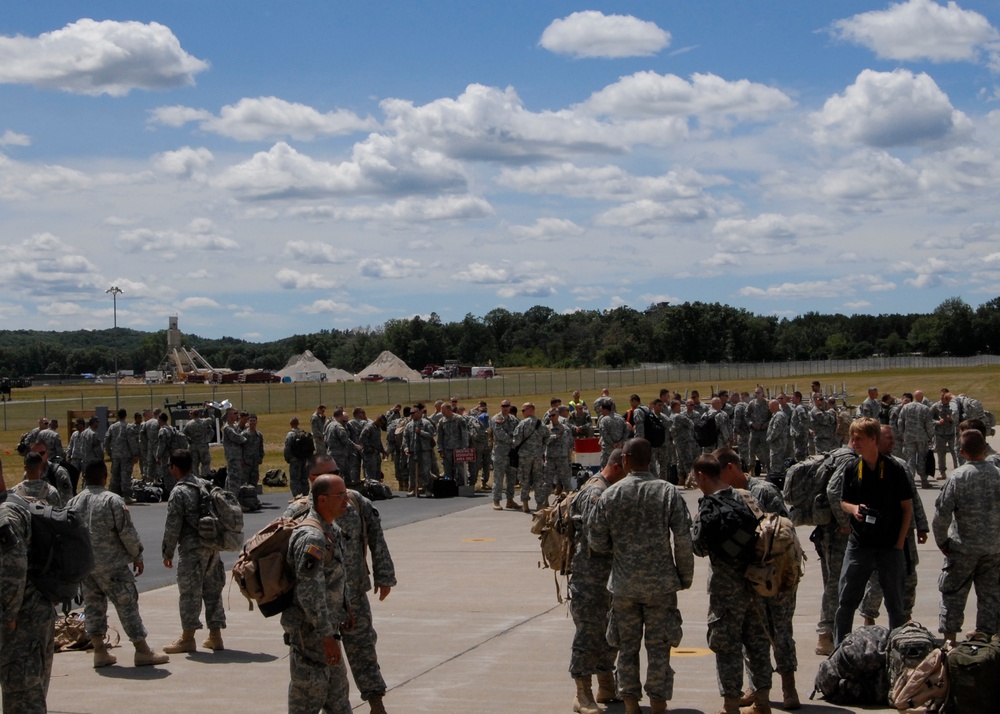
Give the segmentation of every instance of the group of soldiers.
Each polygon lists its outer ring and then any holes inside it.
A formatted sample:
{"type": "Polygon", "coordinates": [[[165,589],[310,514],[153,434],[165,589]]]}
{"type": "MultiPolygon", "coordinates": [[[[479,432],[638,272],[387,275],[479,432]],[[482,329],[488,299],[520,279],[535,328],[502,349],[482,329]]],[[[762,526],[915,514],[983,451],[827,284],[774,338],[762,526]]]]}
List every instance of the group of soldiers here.
{"type": "MultiPolygon", "coordinates": [[[[82,583],[85,628],[92,646],[95,669],[118,663],[107,642],[107,602],[114,604],[126,635],[135,648],[135,666],[167,664],[170,655],[197,651],[195,633],[202,628],[202,609],[209,632],[201,647],[215,651],[226,649],[222,635],[226,620],[222,594],[226,576],[218,549],[207,546],[198,530],[203,498],[211,485],[194,474],[192,452],[175,448],[167,460],[174,484],[167,505],[161,549],[164,567],[176,569],[182,634],[158,653],[146,644],[147,633],[140,616],[135,578],[144,572],[143,547],[123,497],[107,489],[109,471],[104,460],[88,462],[83,471],[84,488],[67,501],[45,478],[45,443],[39,440],[25,458],[25,480],[9,489],[15,496],[8,498],[0,463],[0,604],[6,626],[0,644],[0,680],[4,712],[44,712],[52,665],[55,609],[30,576],[27,561],[33,533],[27,506],[32,502],[73,509],[89,527],[96,568],[82,583]]],[[[345,670],[339,648],[342,643],[357,686],[375,714],[386,712],[382,700],[386,690],[375,651],[376,637],[367,593],[373,587],[382,601],[396,584],[393,564],[383,534],[378,512],[367,498],[356,492],[348,492],[332,457],[315,455],[307,463],[308,478],[313,482],[311,495],[293,501],[284,516],[302,523],[289,540],[288,562],[298,578],[292,606],[281,615],[286,641],[290,648],[289,712],[351,712],[345,670]],[[371,554],[371,578],[366,555],[371,554]]]]}
{"type": "Polygon", "coordinates": [[[799,708],[795,677],[797,664],[792,626],[798,586],[765,599],[748,587],[743,566],[699,537],[699,514],[692,520],[677,490],[666,486],[676,467],[682,483],[731,501],[752,500],[761,513],[789,514],[777,485],[791,461],[805,459],[812,451],[827,452],[844,445],[837,424],[845,424],[852,452],[826,487],[834,518],[829,525],[817,526],[811,538],[819,553],[824,586],[816,654],[829,655],[844,632],[835,637],[835,622],[848,632],[856,609],[868,625],[875,623],[884,597],[892,627],[908,620],[915,602],[917,542],[925,543],[931,530],[944,559],[939,587],[941,595],[939,630],[952,643],[960,635],[968,593],[977,588],[976,630],[991,635],[1000,631],[1000,546],[993,535],[1000,526],[1000,457],[986,443],[991,420],[977,400],[943,390],[938,404],[926,404],[920,392],[906,393],[900,401],[879,399],[875,387],[858,410],[837,409],[816,383],[808,410],[799,394],[767,400],[759,386],[752,401],[745,392],[737,400],[716,395],[701,413],[717,420],[717,445],[690,447],[686,462],[678,447],[676,413],[685,432],[697,421],[700,399],[692,393],[679,413],[680,399],[671,399],[675,417],[662,417],[662,398],[643,407],[633,394],[630,411],[620,418],[603,394],[594,405],[603,413],[597,427],[613,435],[603,441],[602,472],[582,485],[571,504],[577,537],[570,581],[570,606],[576,628],[569,668],[577,687],[573,710],[585,714],[601,712],[598,704],[623,698],[627,712],[638,712],[643,692],[638,663],[639,645],[644,639],[649,663],[645,687],[653,712],[665,711],[674,683],[668,652],[681,641],[676,591],[690,587],[694,554],[710,558],[708,643],[716,657],[719,689],[724,701],[721,712],[768,713],[772,672],[780,673],[783,708],[799,708]],[[848,501],[847,489],[854,486],[854,466],[869,458],[893,463],[911,487],[932,443],[936,446],[944,483],[930,522],[918,498],[903,493],[908,516],[898,535],[899,583],[885,583],[875,559],[859,571],[851,533],[864,528],[863,508],[848,501]],[[641,408],[662,419],[674,446],[653,447],[639,430],[641,408]],[[953,455],[955,471],[945,476],[941,447],[953,455]],[[871,455],[860,449],[867,438],[871,455]],[[919,423],[919,441],[912,433],[919,423]]]}

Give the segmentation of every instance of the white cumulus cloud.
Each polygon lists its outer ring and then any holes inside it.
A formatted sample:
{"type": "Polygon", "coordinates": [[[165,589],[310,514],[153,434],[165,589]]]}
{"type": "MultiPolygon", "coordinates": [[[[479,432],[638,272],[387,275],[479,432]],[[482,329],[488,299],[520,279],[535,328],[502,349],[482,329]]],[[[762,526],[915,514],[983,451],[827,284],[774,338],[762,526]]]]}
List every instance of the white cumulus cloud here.
{"type": "Polygon", "coordinates": [[[311,140],[318,137],[339,135],[377,129],[377,122],[370,117],[363,118],[351,111],[340,109],[323,113],[307,105],[288,101],[272,96],[252,98],[242,98],[236,104],[223,106],[217,116],[205,110],[181,106],[160,107],[151,112],[152,121],[170,126],[177,127],[189,122],[198,122],[200,130],[243,141],[257,141],[287,137],[299,140],[311,140]]]}
{"type": "Polygon", "coordinates": [[[335,285],[333,281],[317,273],[304,273],[288,268],[283,268],[276,273],[275,278],[278,283],[282,288],[289,289],[324,289],[331,288],[335,285]]]}
{"type": "Polygon", "coordinates": [[[971,131],[972,125],[967,116],[953,107],[948,97],[928,74],[922,73],[915,75],[904,68],[884,73],[866,69],[859,74],[855,82],[841,94],[829,98],[821,111],[812,115],[816,140],[823,142],[865,145],[880,148],[916,145],[947,141],[962,141],[971,131]]]}
{"type": "Polygon", "coordinates": [[[553,241],[582,236],[585,230],[571,220],[551,217],[538,218],[532,225],[513,225],[509,227],[510,233],[515,236],[516,240],[547,241],[553,241]]]}
{"type": "Polygon", "coordinates": [[[833,36],[870,48],[881,58],[908,61],[927,59],[935,62],[958,61],[978,61],[984,47],[992,45],[995,53],[1000,34],[984,16],[976,12],[962,9],[955,1],[942,5],[930,0],[911,0],[892,4],[887,9],[863,13],[832,23],[833,36]]]}
{"type": "Polygon", "coordinates": [[[398,279],[421,276],[425,273],[419,262],[411,259],[398,258],[368,258],[359,262],[359,271],[363,276],[379,279],[398,279]]]}
{"type": "Polygon", "coordinates": [[[160,253],[167,257],[175,256],[188,251],[223,251],[240,249],[239,243],[230,237],[223,235],[213,222],[207,219],[195,219],[188,224],[185,229],[165,229],[157,230],[142,228],[122,231],[117,238],[118,245],[128,252],[151,252],[160,253]]]}
{"type": "Polygon", "coordinates": [[[729,81],[713,74],[693,74],[690,81],[673,74],[662,75],[652,71],[643,71],[624,77],[594,93],[577,108],[584,112],[601,116],[682,116],[720,114],[742,117],[761,117],[793,107],[794,101],[780,90],[744,79],[729,81]]]}
{"type": "Polygon", "coordinates": [[[193,296],[184,299],[177,303],[177,309],[182,310],[189,310],[211,308],[220,308],[221,306],[218,302],[211,298],[200,296],[193,296]]]}
{"type": "Polygon", "coordinates": [[[177,150],[160,153],[153,157],[153,166],[162,172],[180,178],[187,178],[203,175],[205,171],[212,163],[214,159],[212,152],[204,147],[196,148],[184,147],[177,150]]]}
{"type": "Polygon", "coordinates": [[[31,137],[25,134],[18,133],[7,129],[0,137],[0,146],[31,146],[31,137]]]}
{"type": "Polygon", "coordinates": [[[544,30],[539,42],[540,46],[554,53],[568,55],[580,58],[589,57],[616,58],[654,55],[670,44],[671,34],[651,22],[642,20],[630,15],[606,15],[598,11],[589,10],[576,12],[564,18],[555,20],[544,30]]]}
{"type": "Polygon", "coordinates": [[[285,248],[285,254],[297,260],[310,263],[338,264],[346,262],[350,258],[354,256],[354,251],[349,249],[340,249],[321,241],[289,241],[285,248]]]}
{"type": "Polygon", "coordinates": [[[208,68],[208,63],[192,56],[183,50],[178,39],[168,27],[155,22],[146,24],[133,21],[97,21],[85,18],[69,24],[59,30],[42,34],[37,37],[13,36],[0,36],[0,84],[30,84],[43,89],[55,89],[77,94],[96,96],[103,94],[118,97],[127,95],[133,89],[158,90],[194,84],[194,76],[208,68]]]}

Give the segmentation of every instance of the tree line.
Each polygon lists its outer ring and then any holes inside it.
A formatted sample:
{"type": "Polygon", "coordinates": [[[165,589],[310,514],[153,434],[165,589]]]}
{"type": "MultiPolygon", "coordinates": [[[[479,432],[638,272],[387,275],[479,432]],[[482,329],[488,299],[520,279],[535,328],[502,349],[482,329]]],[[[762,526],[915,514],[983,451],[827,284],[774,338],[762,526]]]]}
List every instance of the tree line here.
{"type": "MultiPolygon", "coordinates": [[[[809,312],[790,319],[764,315],[718,303],[653,304],[641,311],[629,307],[561,313],[540,305],[518,313],[499,307],[480,317],[468,314],[461,321],[443,322],[435,312],[427,318],[392,319],[380,326],[322,330],[259,344],[227,336],[217,340],[186,334],[184,344],[195,348],[215,367],[280,370],[293,355],[309,350],[327,365],[358,373],[383,350],[390,350],[414,368],[455,358],[469,365],[532,366],[575,368],[653,363],[743,362],[842,359],[911,353],[963,356],[1000,351],[1000,296],[974,309],[960,298],[948,298],[929,314],[844,315],[809,312]]],[[[131,369],[137,374],[161,366],[166,350],[166,331],[148,332],[119,328],[60,332],[25,330],[0,331],[0,375],[112,373],[116,351],[120,369],[131,369]]]]}

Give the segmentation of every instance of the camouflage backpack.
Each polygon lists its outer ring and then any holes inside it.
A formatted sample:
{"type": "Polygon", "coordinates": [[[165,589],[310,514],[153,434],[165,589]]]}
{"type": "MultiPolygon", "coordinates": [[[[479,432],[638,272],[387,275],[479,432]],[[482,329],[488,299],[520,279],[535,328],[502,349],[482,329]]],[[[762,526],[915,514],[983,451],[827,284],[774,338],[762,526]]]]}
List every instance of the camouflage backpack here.
{"type": "Polygon", "coordinates": [[[876,625],[860,627],[848,634],[827,660],[820,663],[816,676],[814,690],[810,699],[819,691],[825,700],[835,704],[859,705],[884,705],[889,691],[886,655],[889,634],[886,628],[876,625]]]}
{"type": "Polygon", "coordinates": [[[794,525],[827,525],[832,522],[833,517],[826,491],[831,476],[851,459],[856,457],[856,452],[843,446],[827,453],[817,455],[793,465],[786,473],[782,489],[783,497],[789,508],[789,517],[794,525]]]}
{"type": "MultiPolygon", "coordinates": [[[[569,574],[575,547],[575,527],[571,513],[572,503],[579,491],[574,491],[555,498],[554,504],[538,510],[533,516],[531,532],[539,537],[542,558],[538,563],[538,568],[552,568],[558,602],[562,603],[563,599],[558,578],[569,574]]],[[[599,481],[599,477],[592,477],[584,485],[599,481]]]]}
{"type": "Polygon", "coordinates": [[[938,647],[933,634],[919,623],[910,621],[905,624],[891,631],[888,641],[887,652],[887,666],[890,689],[888,700],[889,706],[894,706],[897,682],[908,679],[911,672],[919,666],[929,654],[938,647]]]}
{"type": "Polygon", "coordinates": [[[775,514],[766,514],[758,524],[756,551],[758,561],[748,566],[745,575],[754,590],[763,597],[772,597],[795,589],[803,574],[802,564],[806,557],[797,536],[794,525],[789,518],[775,514]]]}

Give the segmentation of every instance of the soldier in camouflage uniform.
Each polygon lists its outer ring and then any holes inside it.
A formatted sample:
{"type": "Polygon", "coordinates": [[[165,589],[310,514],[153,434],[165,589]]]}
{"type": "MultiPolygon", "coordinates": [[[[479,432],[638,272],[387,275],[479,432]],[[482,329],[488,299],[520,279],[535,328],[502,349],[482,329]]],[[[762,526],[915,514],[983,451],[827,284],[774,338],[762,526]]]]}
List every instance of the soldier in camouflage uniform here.
{"type": "Polygon", "coordinates": [[[81,473],[85,472],[87,467],[93,462],[104,462],[104,452],[103,443],[98,433],[99,421],[96,416],[92,416],[88,421],[88,428],[82,432],[78,438],[78,446],[81,456],[81,473]]]}
{"type": "Polygon", "coordinates": [[[432,476],[432,470],[434,427],[428,419],[423,418],[424,410],[424,404],[417,404],[412,407],[410,415],[410,422],[406,427],[403,437],[404,450],[409,464],[409,488],[408,495],[417,497],[426,490],[430,488],[432,476]]]}
{"type": "Polygon", "coordinates": [[[347,490],[340,476],[323,475],[313,483],[312,496],[315,506],[309,511],[306,519],[310,524],[295,530],[289,539],[287,561],[295,574],[296,580],[292,605],[281,614],[281,623],[290,652],[290,681],[288,689],[288,714],[350,714],[349,688],[344,661],[340,649],[341,623],[348,621],[348,591],[342,535],[333,521],[344,512],[347,502],[347,490]]]}
{"type": "Polygon", "coordinates": [[[352,474],[351,466],[361,447],[351,436],[347,424],[349,420],[345,411],[338,407],[334,412],[332,419],[327,423],[324,434],[326,445],[326,453],[333,457],[340,467],[344,476],[345,481],[350,486],[357,485],[351,480],[352,474]]]}
{"type": "MultiPolygon", "coordinates": [[[[147,633],[139,613],[135,577],[143,573],[143,547],[122,496],[105,489],[108,475],[106,465],[99,463],[90,466],[84,476],[86,488],[71,500],[67,507],[77,511],[88,525],[94,554],[95,568],[82,582],[85,628],[94,649],[94,668],[116,664],[117,659],[107,651],[105,640],[107,629],[107,608],[109,600],[113,603],[125,632],[135,649],[134,664],[138,666],[163,664],[169,661],[169,656],[151,650],[146,641],[147,633]]],[[[128,413],[121,409],[120,423],[124,424],[128,413]]]]}
{"type": "Polygon", "coordinates": [[[546,483],[554,487],[557,494],[568,493],[573,490],[570,454],[573,449],[573,440],[570,430],[562,419],[570,414],[568,406],[562,405],[551,416],[551,421],[548,427],[549,433],[549,439],[546,446],[544,466],[546,483]]]}
{"type": "Polygon", "coordinates": [[[325,428],[327,425],[326,410],[326,406],[321,404],[310,418],[310,428],[313,436],[317,454],[326,455],[325,428]]]}
{"type": "Polygon", "coordinates": [[[173,450],[173,440],[176,429],[168,421],[168,413],[161,413],[157,419],[160,426],[156,439],[156,449],[155,454],[156,464],[159,471],[163,486],[163,498],[167,499],[175,483],[175,480],[170,467],[170,456],[173,450]]]}
{"type": "Polygon", "coordinates": [[[394,470],[399,489],[405,491],[409,491],[409,463],[405,448],[404,439],[406,427],[410,422],[411,406],[404,406],[402,412],[402,416],[394,422],[387,437],[388,442],[394,442],[394,470]]]}
{"type": "Polygon", "coordinates": [[[514,500],[516,469],[509,465],[509,455],[513,442],[514,431],[518,424],[517,419],[510,414],[510,402],[505,398],[501,403],[501,411],[490,420],[489,430],[493,438],[494,485],[492,494],[494,510],[502,510],[501,497],[506,493],[506,508],[514,510],[519,509],[514,500]]]}
{"type": "Polygon", "coordinates": [[[938,497],[933,522],[934,541],[945,557],[939,584],[941,599],[939,629],[948,641],[954,642],[962,627],[965,607],[971,586],[975,583],[977,603],[976,631],[991,635],[1000,631],[1000,547],[996,535],[1000,528],[1000,471],[984,459],[986,441],[978,430],[968,429],[960,436],[960,447],[967,463],[953,471],[938,497]]]}
{"type": "MultiPolygon", "coordinates": [[[[396,585],[394,566],[384,536],[378,511],[369,499],[356,491],[349,491],[345,512],[334,521],[344,536],[342,540],[350,612],[355,625],[342,633],[344,649],[356,684],[364,700],[368,701],[372,714],[385,714],[382,700],[386,691],[386,684],[381,674],[376,651],[377,635],[373,627],[371,608],[367,593],[372,589],[372,579],[368,576],[367,553],[371,553],[374,590],[380,601],[385,600],[396,585]]],[[[283,515],[298,520],[305,518],[312,506],[312,496],[295,500],[283,515]]],[[[322,474],[337,470],[336,464],[328,456],[314,460],[309,479],[315,479],[322,474]]]]}
{"type": "MultiPolygon", "coordinates": [[[[914,497],[913,502],[913,516],[909,533],[906,540],[906,546],[908,565],[903,587],[904,591],[903,595],[904,615],[909,620],[915,607],[916,589],[918,583],[917,568],[919,561],[917,543],[926,543],[930,528],[921,499],[914,497]]],[[[881,587],[874,573],[868,583],[860,609],[865,625],[874,625],[878,616],[883,597],[881,587]]],[[[905,469],[915,490],[914,475],[905,461],[894,455],[894,435],[890,426],[882,424],[879,445],[879,452],[892,458],[905,469]]]]}
{"type": "Polygon", "coordinates": [[[840,447],[840,440],[836,434],[837,418],[835,410],[827,408],[826,398],[821,395],[816,398],[814,409],[810,410],[809,423],[814,435],[815,450],[819,453],[825,453],[840,447]]]}
{"type": "Polygon", "coordinates": [[[925,456],[929,445],[934,436],[934,427],[930,408],[923,404],[923,392],[918,390],[912,394],[903,393],[903,405],[900,410],[898,420],[899,437],[903,443],[903,456],[913,472],[920,476],[922,488],[930,488],[929,477],[934,475],[926,472],[925,456]]]}
{"type": "Polygon", "coordinates": [[[247,438],[239,430],[237,426],[237,412],[230,408],[225,415],[225,424],[222,430],[222,439],[224,456],[227,470],[225,489],[238,496],[239,488],[247,483],[247,475],[243,461],[243,448],[247,438]]]}
{"type": "Polygon", "coordinates": [[[460,485],[465,485],[467,481],[467,468],[465,463],[459,463],[455,461],[455,450],[468,448],[469,444],[468,423],[465,419],[455,413],[450,403],[443,403],[441,417],[437,420],[436,429],[437,450],[440,455],[444,478],[452,478],[460,485]]]}
{"type": "Polygon", "coordinates": [[[260,479],[259,469],[264,457],[264,435],[257,430],[258,418],[256,414],[250,413],[247,427],[242,433],[245,439],[242,458],[247,476],[247,483],[256,486],[260,479]]]}
{"type": "Polygon", "coordinates": [[[352,413],[353,418],[348,421],[346,425],[347,430],[351,438],[360,448],[356,448],[348,465],[348,478],[344,480],[349,484],[356,485],[360,483],[362,466],[363,450],[361,442],[361,433],[368,421],[366,413],[364,409],[360,407],[355,407],[352,413]]]}
{"type": "MultiPolygon", "coordinates": [[[[760,598],[747,584],[744,574],[745,565],[713,549],[703,538],[701,527],[701,509],[692,530],[694,554],[710,557],[710,571],[708,583],[709,606],[708,645],[715,654],[719,689],[724,699],[723,714],[762,714],[770,712],[769,699],[772,671],[770,659],[768,634],[764,626],[760,598]],[[753,703],[749,708],[739,709],[743,689],[744,653],[753,691],[753,703]]],[[[712,455],[702,455],[696,459],[693,467],[699,487],[706,496],[712,494],[745,508],[745,501],[722,479],[720,464],[712,455]]]]}
{"type": "Polygon", "coordinates": [[[154,481],[162,475],[157,467],[156,455],[157,445],[157,438],[160,426],[158,418],[161,411],[157,408],[151,412],[147,411],[143,414],[148,418],[143,423],[140,435],[140,447],[146,446],[143,453],[144,465],[144,479],[150,482],[154,481]]]}
{"type": "Polygon", "coordinates": [[[794,391],[792,398],[792,413],[790,421],[790,436],[793,448],[793,456],[797,462],[805,460],[809,456],[810,424],[809,409],[803,402],[802,392],[794,391]]]}
{"type": "MultiPolygon", "coordinates": [[[[795,681],[797,666],[796,644],[794,639],[793,624],[797,598],[797,585],[793,589],[781,592],[770,598],[759,598],[764,625],[774,653],[775,667],[781,678],[782,684],[783,709],[798,709],[800,704],[795,681]]],[[[738,454],[731,449],[721,448],[711,454],[719,461],[722,479],[732,488],[748,491],[763,512],[787,517],[788,513],[780,490],[772,483],[763,479],[748,476],[743,472],[738,454]]],[[[743,697],[742,704],[749,705],[753,703],[753,691],[743,697]]]]}
{"type": "Polygon", "coordinates": [[[106,432],[104,442],[104,451],[111,460],[110,491],[131,501],[132,491],[132,464],[138,455],[137,451],[133,451],[133,443],[130,437],[127,411],[123,408],[117,411],[118,421],[110,426],[106,432]]]}
{"type": "Polygon", "coordinates": [[[639,651],[644,639],[648,660],[645,690],[651,699],[650,713],[664,712],[673,692],[673,670],[670,665],[670,649],[679,645],[682,638],[681,617],[677,605],[677,592],[691,586],[694,568],[690,533],[691,519],[687,508],[676,487],[649,474],[650,446],[644,439],[631,439],[623,447],[623,466],[628,475],[601,495],[591,522],[589,542],[594,552],[613,554],[612,570],[608,585],[613,601],[607,629],[608,644],[619,647],[617,685],[629,714],[638,714],[642,689],[639,670],[639,651]]]}
{"type": "Polygon", "coordinates": [[[768,473],[777,475],[784,472],[784,461],[786,454],[789,437],[789,427],[788,416],[780,407],[779,400],[770,400],[769,406],[771,413],[771,418],[768,423],[766,434],[766,439],[769,451],[768,473]]]}
{"type": "Polygon", "coordinates": [[[958,420],[956,412],[952,404],[952,395],[946,392],[941,395],[941,400],[931,407],[931,418],[934,424],[935,437],[934,441],[940,480],[946,478],[946,456],[951,454],[954,469],[959,467],[958,456],[955,443],[958,420]]]}
{"type": "Polygon", "coordinates": [[[211,462],[210,443],[214,437],[215,422],[214,418],[207,416],[203,417],[201,410],[194,410],[192,418],[185,423],[182,431],[188,440],[193,462],[193,473],[203,478],[207,478],[211,469],[211,462]]]}
{"type": "Polygon", "coordinates": [[[551,488],[545,478],[543,460],[545,449],[550,437],[550,433],[535,416],[535,406],[527,401],[522,408],[523,418],[514,430],[513,439],[514,446],[519,448],[519,456],[518,477],[521,484],[521,496],[522,510],[526,513],[530,512],[529,500],[531,491],[535,492],[536,511],[547,506],[551,488]]]}
{"type": "Polygon", "coordinates": [[[50,680],[54,647],[54,629],[55,611],[52,605],[27,576],[28,564],[28,552],[31,542],[31,516],[21,505],[8,501],[0,505],[0,610],[5,625],[0,631],[0,684],[3,711],[21,714],[42,714],[46,712],[46,698],[50,680]]]}
{"type": "Polygon", "coordinates": [[[365,479],[375,481],[382,481],[381,463],[386,457],[387,452],[383,444],[381,435],[386,426],[386,419],[385,415],[379,415],[376,419],[367,421],[361,431],[359,441],[362,447],[362,459],[365,479]]]}
{"type": "Polygon", "coordinates": [[[292,446],[298,436],[307,434],[299,426],[299,421],[297,417],[293,417],[290,421],[290,430],[286,435],[284,443],[283,457],[289,467],[289,484],[291,493],[294,498],[307,494],[309,490],[309,482],[306,470],[306,459],[297,457],[292,453],[292,446]]]}
{"type": "Polygon", "coordinates": [[[606,636],[607,621],[612,601],[607,585],[612,569],[612,555],[594,552],[590,547],[589,540],[592,521],[600,497],[608,487],[624,478],[621,449],[614,449],[602,473],[588,480],[580,489],[570,505],[570,514],[574,525],[575,541],[568,588],[570,610],[575,627],[569,670],[578,687],[573,710],[584,714],[597,714],[601,711],[596,704],[613,701],[617,696],[614,672],[618,649],[608,644],[606,636]],[[595,674],[598,679],[599,690],[595,699],[592,679],[595,674]]]}
{"type": "Polygon", "coordinates": [[[24,480],[13,487],[11,491],[22,497],[30,500],[39,501],[56,508],[62,508],[66,503],[57,489],[42,478],[45,466],[44,458],[37,451],[31,451],[24,458],[24,480]]]}
{"type": "Polygon", "coordinates": [[[79,479],[82,462],[82,454],[79,447],[79,436],[86,428],[86,421],[78,417],[75,421],[75,430],[71,435],[67,449],[67,459],[69,463],[75,471],[75,480],[79,479]]]}
{"type": "Polygon", "coordinates": [[[670,420],[670,429],[671,439],[674,446],[678,485],[683,484],[690,487],[691,466],[700,448],[697,444],[694,434],[694,423],[691,416],[693,410],[681,411],[681,402],[674,399],[671,403],[672,414],[670,420]]]}
{"type": "Polygon", "coordinates": [[[48,448],[44,442],[40,440],[31,445],[30,451],[39,454],[42,458],[43,464],[40,478],[48,483],[58,491],[62,503],[67,503],[74,495],[73,483],[68,471],[62,465],[48,461],[48,448]]]}
{"type": "Polygon", "coordinates": [[[878,420],[881,413],[881,405],[878,398],[878,389],[874,386],[869,388],[867,392],[868,396],[863,402],[858,409],[858,418],[872,418],[878,420]]]}
{"type": "Polygon", "coordinates": [[[583,402],[578,402],[574,404],[570,413],[566,420],[567,424],[571,429],[574,438],[591,438],[593,435],[593,426],[591,416],[583,402]]]}
{"type": "Polygon", "coordinates": [[[664,411],[665,406],[662,399],[656,398],[651,405],[651,411],[654,417],[660,421],[664,428],[663,443],[658,446],[651,445],[652,452],[651,463],[651,471],[661,479],[670,481],[671,475],[671,465],[673,461],[673,443],[670,431],[670,421],[668,415],[664,411]]]}
{"type": "Polygon", "coordinates": [[[51,460],[56,461],[60,461],[64,459],[66,455],[61,441],[61,437],[58,431],[59,423],[57,419],[51,419],[46,427],[38,432],[36,440],[45,444],[51,460]]]}
{"type": "Polygon", "coordinates": [[[170,468],[177,483],[169,497],[161,549],[164,567],[173,569],[175,551],[178,551],[177,582],[182,635],[163,650],[170,654],[196,651],[195,632],[202,627],[200,616],[203,601],[210,635],[201,645],[207,649],[224,650],[221,630],[227,627],[222,595],[225,579],[225,571],[218,551],[203,546],[196,527],[201,514],[200,495],[206,484],[191,473],[192,462],[190,454],[186,449],[179,449],[170,456],[170,468]]]}
{"type": "Polygon", "coordinates": [[[750,427],[750,459],[747,469],[757,475],[771,462],[767,440],[768,424],[771,418],[769,403],[764,396],[764,389],[758,385],[755,390],[755,397],[747,406],[746,417],[750,427]]]}
{"type": "Polygon", "coordinates": [[[612,403],[608,400],[600,403],[599,411],[600,417],[598,421],[599,438],[601,449],[601,469],[606,464],[612,450],[616,448],[621,448],[628,437],[629,432],[628,425],[623,418],[614,412],[612,403]]]}
{"type": "Polygon", "coordinates": [[[479,412],[478,408],[474,408],[470,413],[466,412],[465,407],[460,406],[457,411],[459,417],[465,419],[468,429],[470,447],[474,450],[474,460],[466,465],[469,473],[469,484],[473,486],[480,483],[480,490],[486,491],[489,477],[489,464],[485,459],[488,449],[488,442],[487,433],[483,425],[478,418],[479,412]],[[481,483],[479,475],[482,470],[483,476],[481,483]]]}
{"type": "Polygon", "coordinates": [[[736,447],[740,456],[744,469],[751,469],[750,447],[751,429],[747,411],[749,404],[749,393],[743,392],[738,401],[733,408],[733,428],[736,440],[736,447]]]}

